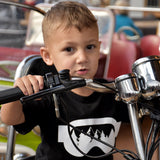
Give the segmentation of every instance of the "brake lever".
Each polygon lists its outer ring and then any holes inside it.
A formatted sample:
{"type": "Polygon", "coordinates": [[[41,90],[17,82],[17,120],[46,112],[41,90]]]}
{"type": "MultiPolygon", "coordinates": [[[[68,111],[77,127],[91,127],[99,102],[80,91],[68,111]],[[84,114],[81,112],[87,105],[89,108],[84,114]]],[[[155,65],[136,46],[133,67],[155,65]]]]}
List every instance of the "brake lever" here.
{"type": "Polygon", "coordinates": [[[72,77],[71,79],[64,77],[62,79],[62,76],[54,75],[51,73],[50,73],[46,75],[45,74],[47,82],[47,87],[49,87],[49,88],[39,91],[39,92],[29,96],[24,96],[20,98],[20,101],[23,103],[27,101],[39,98],[43,96],[49,95],[50,94],[63,92],[69,90],[76,89],[74,88],[84,87],[84,86],[97,92],[105,92],[107,93],[115,91],[115,84],[114,82],[110,83],[102,84],[104,83],[99,83],[91,79],[85,79],[77,77],[72,77]]]}
{"type": "Polygon", "coordinates": [[[75,80],[65,81],[65,83],[61,83],[53,87],[39,91],[38,93],[33,94],[29,96],[25,96],[21,98],[20,99],[21,102],[23,103],[27,101],[35,99],[48,95],[55,93],[59,93],[62,92],[76,88],[83,87],[87,84],[86,83],[84,79],[79,79],[81,80],[75,80]]]}

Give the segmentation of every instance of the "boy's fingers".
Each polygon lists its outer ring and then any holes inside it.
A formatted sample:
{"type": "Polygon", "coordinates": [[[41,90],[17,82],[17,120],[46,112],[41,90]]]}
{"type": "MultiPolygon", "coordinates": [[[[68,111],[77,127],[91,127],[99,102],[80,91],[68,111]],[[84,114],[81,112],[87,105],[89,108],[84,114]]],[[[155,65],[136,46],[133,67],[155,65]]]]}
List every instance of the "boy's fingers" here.
{"type": "Polygon", "coordinates": [[[44,80],[42,76],[35,76],[38,81],[39,85],[39,89],[42,90],[44,87],[44,80]]]}
{"type": "Polygon", "coordinates": [[[38,91],[42,89],[43,89],[44,84],[42,76],[31,76],[29,75],[28,77],[32,85],[34,93],[40,92],[38,91]]]}
{"type": "MultiPolygon", "coordinates": [[[[35,92],[33,86],[37,85],[36,84],[36,80],[34,80],[34,79],[31,75],[27,75],[27,76],[22,78],[25,85],[27,89],[29,95],[31,95],[35,92]]],[[[34,87],[36,88],[38,87],[34,87]]],[[[38,90],[39,89],[37,89],[37,90],[38,90]]]]}
{"type": "Polygon", "coordinates": [[[31,78],[29,76],[25,76],[21,78],[23,79],[22,80],[25,86],[28,93],[28,95],[30,95],[34,93],[31,81],[31,78]]]}
{"type": "Polygon", "coordinates": [[[31,94],[39,92],[39,90],[43,89],[44,84],[43,79],[43,77],[42,76],[38,76],[28,75],[21,78],[18,78],[16,81],[14,86],[16,87],[17,86],[20,88],[25,95],[31,95],[31,94]]]}
{"type": "Polygon", "coordinates": [[[19,87],[23,93],[24,95],[28,95],[28,92],[26,87],[24,83],[21,78],[19,78],[15,81],[14,86],[15,87],[19,87]]]}
{"type": "Polygon", "coordinates": [[[30,95],[34,93],[40,92],[39,91],[43,86],[42,87],[43,83],[43,79],[42,76],[39,76],[27,75],[27,78],[24,77],[24,80],[23,80],[27,89],[27,90],[29,94],[30,95]]]}

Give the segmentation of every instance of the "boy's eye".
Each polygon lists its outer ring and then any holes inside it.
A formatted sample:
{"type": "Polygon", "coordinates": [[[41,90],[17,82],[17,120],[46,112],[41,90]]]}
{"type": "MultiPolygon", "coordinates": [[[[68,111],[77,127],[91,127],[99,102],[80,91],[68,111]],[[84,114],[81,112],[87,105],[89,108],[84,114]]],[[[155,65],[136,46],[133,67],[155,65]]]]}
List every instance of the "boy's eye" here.
{"type": "Polygon", "coordinates": [[[68,52],[72,52],[74,49],[71,47],[67,47],[65,50],[68,52]]]}
{"type": "Polygon", "coordinates": [[[88,44],[87,49],[94,49],[95,47],[95,45],[89,45],[88,44]]]}

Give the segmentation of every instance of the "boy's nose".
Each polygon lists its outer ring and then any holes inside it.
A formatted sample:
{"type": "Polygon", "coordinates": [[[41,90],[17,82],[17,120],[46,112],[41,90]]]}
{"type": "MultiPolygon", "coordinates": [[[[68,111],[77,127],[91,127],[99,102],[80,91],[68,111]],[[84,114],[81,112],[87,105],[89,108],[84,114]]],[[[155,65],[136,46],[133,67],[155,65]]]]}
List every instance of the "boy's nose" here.
{"type": "Polygon", "coordinates": [[[84,51],[80,51],[77,56],[78,56],[77,59],[77,63],[84,63],[88,61],[87,53],[84,51]]]}

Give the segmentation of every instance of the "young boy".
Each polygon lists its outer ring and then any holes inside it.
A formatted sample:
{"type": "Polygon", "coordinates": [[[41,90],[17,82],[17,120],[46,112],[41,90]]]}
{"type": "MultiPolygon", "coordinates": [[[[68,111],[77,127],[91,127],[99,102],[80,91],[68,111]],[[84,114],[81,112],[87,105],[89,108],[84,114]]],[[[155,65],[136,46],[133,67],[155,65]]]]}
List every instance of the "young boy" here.
{"type": "MultiPolygon", "coordinates": [[[[81,3],[65,1],[66,2],[60,2],[53,6],[47,13],[44,18],[42,26],[45,46],[40,49],[41,56],[47,65],[55,65],[57,71],[68,69],[70,70],[70,75],[84,78],[93,79],[98,67],[98,62],[100,51],[100,43],[98,33],[97,21],[93,15],[87,7],[81,3]]],[[[1,112],[1,118],[6,124],[13,125],[18,132],[22,134],[25,134],[32,130],[36,125],[40,125],[42,142],[37,148],[36,159],[41,160],[68,160],[77,159],[86,160],[93,156],[100,156],[110,152],[113,149],[83,134],[72,128],[70,134],[68,131],[67,125],[57,119],[54,110],[54,103],[51,95],[40,99],[28,102],[22,105],[19,100],[17,101],[2,105],[1,112]],[[79,149],[76,148],[72,142],[72,139],[76,145],[79,149]],[[89,156],[84,156],[85,154],[89,156]]],[[[121,121],[125,121],[127,116],[127,110],[125,104],[115,101],[115,94],[92,92],[94,91],[84,87],[73,89],[73,90],[57,94],[61,114],[63,119],[84,132],[114,146],[117,135],[120,127],[121,121]]],[[[28,75],[16,80],[14,86],[20,88],[26,96],[37,92],[43,88],[43,77],[36,75],[28,75]]],[[[107,160],[112,159],[112,156],[108,156],[107,160]]],[[[101,159],[107,159],[105,157],[101,159]]]]}

